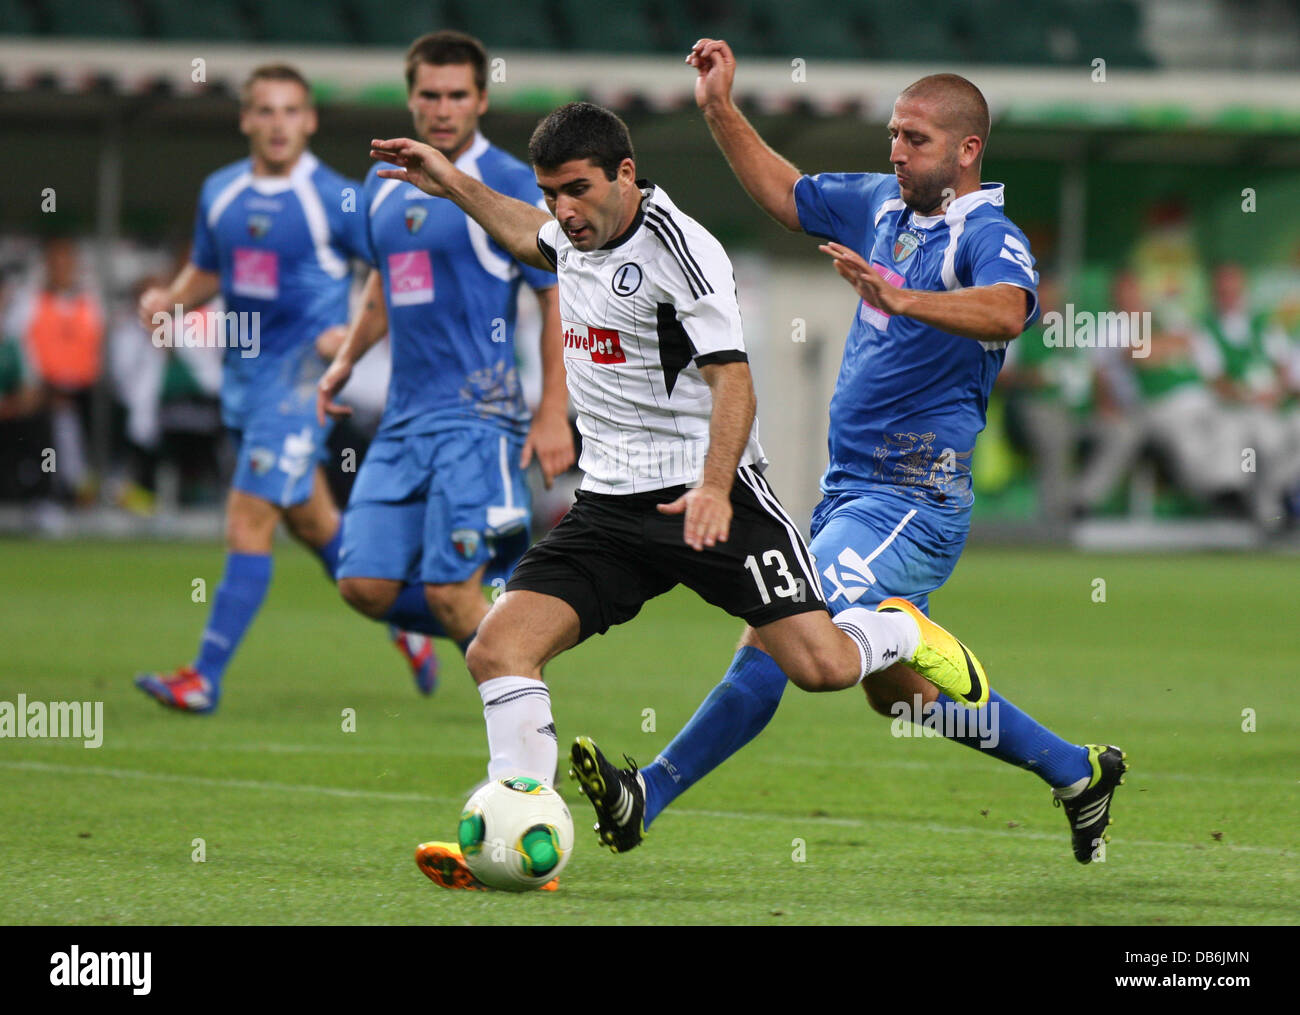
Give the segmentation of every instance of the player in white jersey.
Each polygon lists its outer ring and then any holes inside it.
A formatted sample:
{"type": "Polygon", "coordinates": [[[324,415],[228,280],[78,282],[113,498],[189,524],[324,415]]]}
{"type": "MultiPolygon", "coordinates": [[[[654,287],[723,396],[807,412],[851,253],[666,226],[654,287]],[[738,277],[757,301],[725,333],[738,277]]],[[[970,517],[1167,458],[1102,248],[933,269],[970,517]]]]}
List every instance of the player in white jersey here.
{"type": "MultiPolygon", "coordinates": [[[[557,757],[557,739],[542,667],[559,653],[636,615],[643,603],[681,583],[753,626],[791,681],[807,691],[830,691],[853,686],[902,657],[964,701],[976,706],[988,698],[988,680],[965,646],[902,600],[844,610],[831,621],[803,540],[761,474],[766,463],[756,437],[755,404],[730,261],[718,242],[653,184],[638,179],[627,127],[612,112],[587,103],[570,103],[543,119],[529,143],[530,158],[551,214],[493,191],[458,170],[433,148],[405,139],[372,142],[372,156],[400,166],[382,173],[456,202],[519,261],[557,270],[568,384],[584,443],[580,464],[585,475],[576,503],[558,526],[526,553],[468,650],[467,663],[484,701],[492,779],[525,774],[549,784],[557,757]]],[[[453,843],[425,843],[416,855],[426,873],[447,887],[476,887],[453,843]]],[[[579,763],[575,772],[588,796],[627,792],[579,763]]]]}

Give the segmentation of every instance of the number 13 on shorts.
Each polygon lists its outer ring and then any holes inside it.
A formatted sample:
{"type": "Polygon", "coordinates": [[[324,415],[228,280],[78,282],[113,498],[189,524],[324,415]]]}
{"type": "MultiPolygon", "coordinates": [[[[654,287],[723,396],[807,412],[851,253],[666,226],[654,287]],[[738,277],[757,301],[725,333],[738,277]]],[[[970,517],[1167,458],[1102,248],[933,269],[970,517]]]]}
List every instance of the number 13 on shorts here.
{"type": "Polygon", "coordinates": [[[772,601],[772,596],[791,599],[797,602],[803,602],[807,594],[804,580],[791,575],[785,556],[780,550],[771,549],[764,552],[761,557],[762,563],[773,575],[773,586],[770,593],[757,557],[754,553],[745,558],[744,565],[752,574],[763,604],[768,606],[772,601]]]}

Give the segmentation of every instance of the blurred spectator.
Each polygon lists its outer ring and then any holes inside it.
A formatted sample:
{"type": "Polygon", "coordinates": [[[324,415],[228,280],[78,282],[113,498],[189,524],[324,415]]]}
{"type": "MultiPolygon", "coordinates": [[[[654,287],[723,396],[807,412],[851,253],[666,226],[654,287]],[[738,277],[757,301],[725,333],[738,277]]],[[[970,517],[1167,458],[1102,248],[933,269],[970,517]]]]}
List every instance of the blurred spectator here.
{"type": "Polygon", "coordinates": [[[91,392],[100,375],[104,325],[99,300],[84,282],[76,243],[67,237],[48,238],[43,244],[42,272],[36,284],[14,298],[5,331],[20,341],[34,381],[40,385],[50,409],[56,483],[60,492],[85,505],[95,500],[95,482],[88,465],[87,448],[91,392]]]}
{"type": "Polygon", "coordinates": [[[1228,263],[1217,266],[1212,277],[1212,308],[1204,316],[1198,336],[1207,377],[1220,400],[1227,426],[1236,442],[1239,467],[1255,480],[1250,486],[1252,512],[1256,520],[1268,527],[1276,527],[1282,520],[1284,492],[1300,478],[1300,458],[1280,409],[1286,394],[1285,364],[1289,343],[1286,334],[1270,321],[1270,315],[1250,308],[1246,273],[1240,265],[1228,263]]]}
{"type": "Polygon", "coordinates": [[[1144,430],[1141,420],[1141,402],[1133,358],[1142,351],[1145,336],[1131,333],[1147,320],[1137,277],[1132,271],[1122,270],[1112,279],[1111,298],[1113,311],[1105,314],[1098,330],[1098,348],[1092,350],[1091,369],[1092,412],[1086,428],[1090,452],[1077,482],[1073,506],[1076,514],[1094,513],[1111,494],[1130,469],[1141,447],[1144,430]]]}
{"type": "Polygon", "coordinates": [[[1078,382],[1071,382],[1081,364],[1081,351],[1071,346],[1057,348],[1048,344],[1044,333],[1045,321],[1062,312],[1061,286],[1055,278],[1044,275],[1037,290],[1044,317],[1008,347],[1007,357],[998,381],[1007,392],[1008,425],[1014,442],[1029,451],[1037,487],[1040,512],[1049,521],[1066,521],[1072,504],[1074,459],[1083,421],[1084,406],[1078,382]]]}
{"type": "Polygon", "coordinates": [[[1235,510],[1244,510],[1249,476],[1242,469],[1241,446],[1206,378],[1214,369],[1212,360],[1207,362],[1203,343],[1196,342],[1193,322],[1185,313],[1176,293],[1165,292],[1153,310],[1151,335],[1147,336],[1149,356],[1133,359],[1138,390],[1142,398],[1145,439],[1160,456],[1175,482],[1187,493],[1205,502],[1235,510]]]}
{"type": "Polygon", "coordinates": [[[15,287],[8,272],[0,272],[0,338],[0,500],[26,500],[49,496],[50,473],[42,467],[46,450],[51,443],[45,393],[31,365],[24,342],[8,328],[12,318],[11,307],[15,287]]]}
{"type": "Polygon", "coordinates": [[[153,341],[153,332],[142,327],[133,309],[140,292],[159,281],[150,276],[135,283],[132,300],[114,318],[110,334],[110,371],[115,397],[126,412],[125,431],[128,463],[126,477],[116,495],[117,504],[139,514],[152,514],[157,486],[157,469],[162,459],[174,465],[180,480],[178,499],[183,504],[205,500],[204,490],[214,497],[219,483],[217,456],[220,433],[218,397],[221,372],[221,349],[189,346],[179,339],[187,325],[203,334],[205,326],[195,320],[213,311],[211,306],[192,312],[171,325],[178,333],[171,342],[161,347],[153,341]]]}

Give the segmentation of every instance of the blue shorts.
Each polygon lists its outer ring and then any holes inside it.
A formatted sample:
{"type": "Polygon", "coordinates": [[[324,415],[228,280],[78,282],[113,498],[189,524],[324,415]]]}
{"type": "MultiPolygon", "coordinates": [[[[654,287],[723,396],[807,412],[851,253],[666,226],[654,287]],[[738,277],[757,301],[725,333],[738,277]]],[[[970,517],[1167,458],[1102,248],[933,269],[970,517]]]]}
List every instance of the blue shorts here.
{"type": "Polygon", "coordinates": [[[470,578],[478,568],[489,564],[485,582],[502,584],[530,543],[531,498],[519,462],[524,439],[493,428],[465,426],[429,434],[402,436],[378,435],[367,452],[345,511],[338,577],[367,577],[427,584],[457,583],[470,578]]]}
{"type": "Polygon", "coordinates": [[[954,570],[969,533],[969,514],[936,511],[917,499],[881,491],[844,493],[826,496],[816,507],[812,515],[810,549],[814,555],[828,607],[833,614],[851,605],[874,607],[891,595],[906,598],[928,615],[929,594],[943,585],[954,570]]]}
{"type": "Polygon", "coordinates": [[[231,487],[284,508],[308,501],[312,491],[315,466],[329,457],[326,441],[334,421],[322,425],[317,422],[313,408],[311,415],[282,415],[271,412],[257,413],[244,428],[228,430],[238,451],[231,487]]]}

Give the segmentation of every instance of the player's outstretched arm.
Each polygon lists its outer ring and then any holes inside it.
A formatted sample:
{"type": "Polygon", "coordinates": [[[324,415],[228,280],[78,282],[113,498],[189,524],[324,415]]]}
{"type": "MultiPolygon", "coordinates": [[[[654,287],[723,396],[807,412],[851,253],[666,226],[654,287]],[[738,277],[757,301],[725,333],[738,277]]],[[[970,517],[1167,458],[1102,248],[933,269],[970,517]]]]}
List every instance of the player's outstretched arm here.
{"type": "Polygon", "coordinates": [[[554,267],[539,251],[536,240],[538,231],[551,216],[537,207],[499,193],[460,171],[444,156],[431,146],[405,138],[371,141],[370,158],[390,163],[399,168],[379,170],[378,176],[409,182],[429,194],[450,199],[475,220],[505,249],[518,261],[550,271],[554,267]]]}
{"type": "Polygon", "coordinates": [[[978,286],[942,292],[895,288],[883,278],[855,251],[834,242],[820,245],[819,249],[833,259],[837,271],[866,302],[887,314],[908,316],[947,333],[980,341],[1004,342],[1016,339],[1025,328],[1029,295],[1026,290],[1009,283],[978,286]]]}
{"type": "Polygon", "coordinates": [[[709,446],[701,476],[700,485],[669,504],[659,505],[658,511],[668,514],[685,513],[684,541],[698,551],[727,541],[732,513],[730,495],[738,465],[752,431],[756,402],[749,366],[745,361],[702,365],[700,371],[712,394],[709,446]]]}
{"type": "MultiPolygon", "coordinates": [[[[327,416],[339,418],[352,414],[351,408],[336,402],[335,398],[347,382],[357,361],[386,334],[388,325],[380,272],[372,269],[364,288],[359,312],[347,327],[345,337],[332,358],[331,364],[319,382],[317,393],[317,415],[319,423],[324,424],[327,416]]],[[[317,338],[317,348],[321,351],[323,342],[334,329],[329,329],[317,338]]]]}
{"type": "Polygon", "coordinates": [[[733,102],[732,97],[736,60],[728,44],[723,40],[700,39],[685,60],[698,70],[695,86],[695,97],[713,136],[741,184],[755,202],[774,219],[791,231],[801,231],[794,195],[794,187],[801,175],[798,169],[767,145],[733,102]]]}
{"type": "Polygon", "coordinates": [[[142,325],[151,330],[162,322],[155,320],[156,315],[164,313],[172,315],[179,304],[183,312],[205,304],[214,298],[220,292],[220,277],[218,273],[204,270],[189,261],[168,287],[150,287],[142,293],[138,306],[138,315],[142,325]]]}

